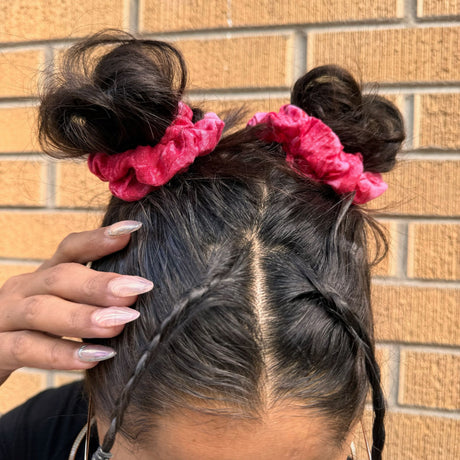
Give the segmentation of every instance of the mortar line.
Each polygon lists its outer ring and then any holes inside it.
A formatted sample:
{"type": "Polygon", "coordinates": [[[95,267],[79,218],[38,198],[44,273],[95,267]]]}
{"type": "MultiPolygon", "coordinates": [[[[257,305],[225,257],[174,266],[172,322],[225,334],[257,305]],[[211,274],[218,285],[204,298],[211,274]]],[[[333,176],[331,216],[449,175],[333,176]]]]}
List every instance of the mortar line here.
{"type": "Polygon", "coordinates": [[[441,216],[426,214],[418,216],[418,215],[390,213],[386,214],[380,210],[377,220],[394,221],[398,222],[404,220],[408,223],[416,222],[417,223],[421,223],[432,224],[430,223],[441,224],[445,223],[448,224],[460,224],[460,218],[457,216],[441,216]]]}
{"type": "Polygon", "coordinates": [[[30,259],[26,259],[6,258],[0,258],[0,265],[15,265],[19,263],[20,261],[20,265],[24,265],[34,267],[37,265],[37,262],[30,259]]]}
{"type": "Polygon", "coordinates": [[[443,347],[439,347],[433,344],[422,344],[418,345],[416,344],[407,343],[399,345],[401,351],[406,351],[421,352],[435,354],[440,354],[449,355],[460,356],[460,346],[451,345],[452,348],[443,347]]]}
{"type": "Polygon", "coordinates": [[[48,160],[47,165],[47,181],[46,186],[45,207],[48,209],[55,209],[56,205],[56,163],[48,160]]]}
{"type": "Polygon", "coordinates": [[[46,387],[49,388],[53,388],[54,386],[54,381],[55,371],[53,370],[48,370],[46,373],[46,387]]]}
{"type": "Polygon", "coordinates": [[[407,22],[407,24],[412,26],[416,24],[417,12],[417,0],[404,0],[404,16],[407,22]]]}
{"type": "Polygon", "coordinates": [[[460,150],[444,151],[438,152],[421,149],[419,150],[415,149],[408,152],[403,152],[402,155],[403,156],[402,160],[406,161],[413,160],[424,160],[437,161],[456,160],[460,159],[460,150]]]}
{"type": "MultiPolygon", "coordinates": [[[[395,414],[404,414],[418,416],[429,416],[433,417],[449,419],[460,420],[460,412],[455,412],[444,409],[438,409],[428,408],[420,406],[404,406],[398,405],[390,408],[389,412],[395,414]]],[[[371,405],[367,404],[365,409],[372,410],[371,405]]]]}
{"type": "Polygon", "coordinates": [[[414,127],[414,95],[405,95],[404,98],[403,108],[403,112],[405,124],[406,138],[404,142],[404,150],[408,150],[413,149],[414,145],[414,138],[415,134],[414,127]]]}
{"type": "Polygon", "coordinates": [[[386,399],[388,404],[390,408],[396,406],[398,402],[400,371],[400,354],[398,346],[390,345],[392,346],[379,347],[389,349],[389,360],[387,363],[390,380],[390,385],[388,389],[388,393],[386,399]]]}
{"type": "Polygon", "coordinates": [[[407,279],[403,280],[395,277],[390,278],[386,278],[372,277],[372,283],[379,286],[403,287],[428,288],[451,289],[460,289],[460,281],[452,280],[454,281],[441,280],[431,280],[407,279]]]}
{"type": "Polygon", "coordinates": [[[429,342],[428,343],[422,342],[410,342],[383,340],[376,340],[376,345],[380,347],[386,346],[388,347],[395,346],[399,347],[400,351],[405,351],[406,347],[409,348],[409,351],[417,351],[431,353],[451,354],[458,355],[460,352],[460,345],[429,342]]]}
{"type": "Polygon", "coordinates": [[[232,12],[232,0],[227,0],[227,12],[226,10],[227,21],[228,27],[231,28],[233,27],[232,12]]]}
{"type": "Polygon", "coordinates": [[[403,404],[399,404],[390,410],[394,413],[407,413],[417,415],[429,416],[433,416],[437,417],[441,416],[444,418],[451,418],[455,420],[460,420],[460,412],[456,409],[445,409],[441,408],[437,409],[426,406],[409,405],[403,404]]]}
{"type": "Polygon", "coordinates": [[[129,24],[128,29],[130,33],[134,34],[138,34],[139,32],[139,10],[140,12],[139,4],[139,0],[130,0],[128,5],[129,11],[129,24]]]}
{"type": "Polygon", "coordinates": [[[0,206],[0,212],[6,212],[14,214],[18,213],[21,214],[26,210],[28,214],[83,214],[81,215],[90,214],[101,214],[101,210],[96,208],[89,209],[87,208],[70,208],[58,207],[54,208],[42,207],[33,206],[35,207],[18,206],[12,207],[4,206],[0,206]]]}
{"type": "Polygon", "coordinates": [[[396,278],[403,280],[407,279],[408,257],[408,223],[403,221],[399,221],[397,225],[397,236],[398,234],[397,243],[396,266],[396,278]]]}
{"type": "Polygon", "coordinates": [[[307,66],[307,35],[302,32],[295,32],[293,40],[293,46],[294,50],[293,52],[292,75],[292,81],[294,82],[299,78],[306,72],[307,66]]]}

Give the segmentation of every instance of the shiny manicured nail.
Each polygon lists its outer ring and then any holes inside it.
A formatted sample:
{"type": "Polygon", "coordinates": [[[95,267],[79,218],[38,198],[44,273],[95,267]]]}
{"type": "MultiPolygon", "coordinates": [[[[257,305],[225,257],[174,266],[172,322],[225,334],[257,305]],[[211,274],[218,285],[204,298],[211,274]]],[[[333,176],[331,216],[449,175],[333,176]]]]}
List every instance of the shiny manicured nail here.
{"type": "Polygon", "coordinates": [[[124,235],[129,234],[137,230],[142,226],[141,222],[130,220],[121,221],[111,225],[105,231],[105,235],[111,237],[116,237],[124,235]]]}
{"type": "Polygon", "coordinates": [[[122,307],[109,307],[107,308],[99,309],[92,315],[92,319],[95,324],[100,327],[110,327],[122,325],[132,321],[136,319],[140,316],[140,312],[130,308],[122,307]]]}
{"type": "Polygon", "coordinates": [[[97,345],[83,345],[78,349],[77,353],[77,357],[80,361],[87,362],[96,362],[106,360],[112,358],[116,355],[116,351],[111,348],[103,346],[97,345]]]}
{"type": "Polygon", "coordinates": [[[132,276],[124,276],[122,277],[118,277],[111,280],[108,285],[110,290],[112,294],[118,297],[125,297],[137,295],[150,291],[153,287],[153,283],[150,281],[140,277],[132,276]]]}

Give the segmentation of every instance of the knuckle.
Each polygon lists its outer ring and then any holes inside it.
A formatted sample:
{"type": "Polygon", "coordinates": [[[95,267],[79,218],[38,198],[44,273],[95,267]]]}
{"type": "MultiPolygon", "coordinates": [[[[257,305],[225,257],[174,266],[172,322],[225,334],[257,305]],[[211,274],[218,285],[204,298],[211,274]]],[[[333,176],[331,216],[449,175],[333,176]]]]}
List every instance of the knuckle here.
{"type": "Polygon", "coordinates": [[[0,293],[4,294],[3,295],[17,292],[23,287],[25,282],[28,275],[26,274],[22,274],[20,275],[16,275],[6,280],[2,287],[0,289],[0,293]]]}
{"type": "Polygon", "coordinates": [[[43,297],[38,295],[34,295],[26,298],[23,302],[23,318],[28,326],[32,325],[35,321],[39,314],[43,306],[43,297]]]}
{"type": "Polygon", "coordinates": [[[74,264],[70,263],[62,263],[48,269],[46,275],[44,279],[44,283],[48,288],[59,283],[67,277],[69,276],[69,269],[71,269],[74,264]]]}
{"type": "Polygon", "coordinates": [[[62,264],[60,264],[55,266],[48,269],[46,276],[44,279],[44,284],[49,287],[50,287],[58,283],[62,276],[62,273],[63,269],[62,264]]]}
{"type": "Polygon", "coordinates": [[[92,276],[90,276],[82,285],[82,289],[85,296],[91,297],[99,293],[103,279],[103,276],[100,274],[96,274],[92,276]]]}
{"type": "Polygon", "coordinates": [[[14,334],[12,339],[10,352],[12,357],[17,363],[21,363],[25,362],[25,361],[30,349],[30,331],[21,331],[14,334]]]}
{"type": "Polygon", "coordinates": [[[49,350],[48,357],[48,364],[50,368],[51,369],[57,369],[60,367],[61,357],[61,349],[59,341],[55,341],[51,346],[49,350]]]}
{"type": "Polygon", "coordinates": [[[83,321],[82,314],[79,310],[75,309],[72,309],[67,316],[68,327],[70,331],[76,331],[80,330],[84,326],[83,321]]]}

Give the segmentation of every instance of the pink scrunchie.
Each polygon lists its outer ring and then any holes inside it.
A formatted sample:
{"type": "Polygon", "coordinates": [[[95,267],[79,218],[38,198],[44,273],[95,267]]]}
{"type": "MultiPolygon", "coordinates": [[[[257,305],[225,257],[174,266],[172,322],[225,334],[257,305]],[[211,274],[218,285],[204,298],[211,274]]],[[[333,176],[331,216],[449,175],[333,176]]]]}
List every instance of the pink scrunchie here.
{"type": "Polygon", "coordinates": [[[267,113],[259,112],[248,122],[248,126],[254,126],[260,124],[266,125],[266,129],[262,133],[262,138],[267,141],[280,143],[286,154],[286,161],[303,174],[316,181],[328,184],[339,194],[356,192],[353,203],[363,204],[381,195],[388,188],[379,173],[364,172],[361,153],[350,154],[343,151],[343,147],[337,135],[325,124],[320,120],[310,116],[295,105],[283,105],[278,113],[272,112],[267,113]]]}
{"type": "Polygon", "coordinates": [[[135,201],[140,199],[156,188],[165,184],[176,174],[184,170],[193,163],[196,157],[205,155],[213,151],[219,141],[224,127],[224,122],[213,112],[205,114],[204,118],[194,124],[192,121],[193,111],[183,102],[179,102],[178,113],[171,125],[167,128],[163,137],[156,146],[140,146],[122,153],[111,155],[104,153],[91,154],[88,159],[89,170],[102,180],[109,182],[109,188],[112,194],[125,201],[135,201]]]}

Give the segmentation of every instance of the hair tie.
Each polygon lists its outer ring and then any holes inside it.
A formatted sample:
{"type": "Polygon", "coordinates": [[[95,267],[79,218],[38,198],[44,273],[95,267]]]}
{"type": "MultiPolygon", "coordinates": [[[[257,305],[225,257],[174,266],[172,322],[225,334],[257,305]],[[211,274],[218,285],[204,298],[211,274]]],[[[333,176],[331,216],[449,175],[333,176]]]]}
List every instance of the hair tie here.
{"type": "Polygon", "coordinates": [[[261,132],[260,137],[266,141],[280,143],[286,155],[286,160],[295,170],[316,181],[330,185],[339,194],[345,194],[356,192],[352,203],[363,204],[381,195],[388,188],[379,173],[364,172],[363,167],[362,155],[358,153],[352,154],[344,152],[343,147],[338,137],[331,128],[320,120],[307,114],[301,109],[296,106],[288,104],[281,107],[278,113],[272,112],[267,113],[263,112],[256,113],[252,119],[248,122],[248,126],[265,125],[266,129],[261,132]]]}
{"type": "Polygon", "coordinates": [[[177,115],[158,144],[154,146],[139,146],[134,149],[112,155],[104,153],[89,154],[88,163],[90,171],[102,180],[109,182],[109,188],[112,194],[125,201],[135,201],[141,199],[156,188],[166,184],[175,174],[183,171],[194,162],[196,157],[205,155],[213,151],[220,139],[225,123],[213,112],[206,113],[203,119],[192,123],[193,112],[185,103],[179,102],[177,115]]]}

